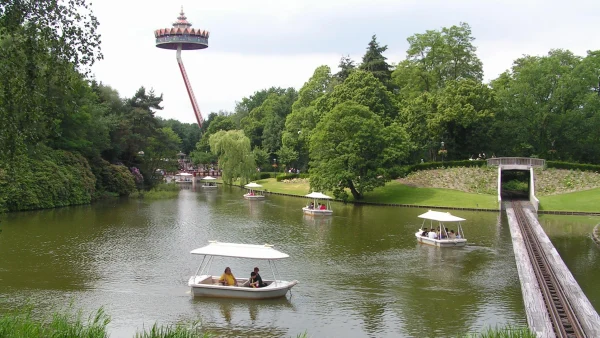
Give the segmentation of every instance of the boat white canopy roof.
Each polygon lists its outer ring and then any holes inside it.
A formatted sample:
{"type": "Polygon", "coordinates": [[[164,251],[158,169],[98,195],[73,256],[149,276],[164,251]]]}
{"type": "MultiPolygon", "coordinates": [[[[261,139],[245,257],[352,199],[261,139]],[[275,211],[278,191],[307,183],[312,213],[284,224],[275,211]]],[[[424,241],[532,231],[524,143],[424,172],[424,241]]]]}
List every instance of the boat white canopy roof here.
{"type": "Polygon", "coordinates": [[[246,188],[260,188],[263,186],[254,182],[252,182],[250,183],[245,185],[246,188]]]}
{"type": "Polygon", "coordinates": [[[216,178],[210,176],[206,176],[201,179],[203,180],[216,180],[216,178]]]}
{"type": "Polygon", "coordinates": [[[225,243],[214,241],[210,241],[208,245],[191,251],[191,254],[230,257],[272,260],[281,259],[290,257],[286,254],[274,249],[272,245],[265,244],[263,245],[243,244],[231,243],[225,243]]]}
{"type": "Polygon", "coordinates": [[[187,173],[183,172],[185,173],[179,173],[175,175],[177,176],[193,176],[193,174],[187,173]]]}
{"type": "Polygon", "coordinates": [[[306,197],[316,199],[332,199],[331,197],[321,193],[322,192],[313,192],[304,196],[306,197]]]}
{"type": "Polygon", "coordinates": [[[448,212],[441,212],[429,210],[429,211],[425,213],[418,216],[420,218],[432,220],[442,222],[458,222],[465,221],[467,220],[453,215],[452,215],[448,212]]]}

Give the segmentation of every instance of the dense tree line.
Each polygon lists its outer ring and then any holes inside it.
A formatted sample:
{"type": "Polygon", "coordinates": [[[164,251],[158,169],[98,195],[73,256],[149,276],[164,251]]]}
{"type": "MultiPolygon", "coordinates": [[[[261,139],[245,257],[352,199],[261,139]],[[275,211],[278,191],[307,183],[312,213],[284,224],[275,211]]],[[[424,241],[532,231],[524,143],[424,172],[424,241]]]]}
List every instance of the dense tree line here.
{"type": "Polygon", "coordinates": [[[218,116],[218,128],[207,127],[202,148],[198,147],[193,158],[201,161],[200,152],[209,153],[208,139],[219,130],[242,130],[249,139],[258,167],[268,170],[272,166],[311,172],[311,189],[334,191],[337,197],[345,198],[347,189],[358,200],[363,193],[383,184],[398,173],[399,165],[429,161],[469,159],[483,154],[501,156],[521,156],[587,163],[600,163],[600,79],[600,51],[591,51],[583,58],[565,50],[552,50],[545,56],[525,56],[514,61],[513,66],[489,83],[483,83],[483,65],[477,54],[469,24],[461,23],[456,26],[418,33],[408,37],[409,46],[405,59],[392,66],[383,54],[388,49],[373,36],[360,64],[346,56],[341,58],[338,72],[333,75],[329,66],[320,66],[297,93],[293,89],[271,88],[259,91],[239,101],[233,113],[218,116]]]}
{"type": "Polygon", "coordinates": [[[60,1],[40,0],[35,2],[15,1],[0,4],[0,210],[21,210],[84,203],[107,194],[127,195],[136,189],[147,189],[155,184],[157,169],[175,170],[177,152],[190,153],[196,164],[219,163],[228,182],[249,180],[258,168],[264,171],[293,169],[311,173],[311,189],[331,191],[338,197],[345,199],[347,190],[357,199],[397,175],[399,166],[426,161],[467,159],[481,153],[499,156],[530,156],[585,163],[600,163],[600,82],[600,51],[591,51],[585,56],[577,56],[566,50],[551,50],[546,56],[524,56],[514,61],[511,68],[489,83],[483,83],[483,70],[469,25],[465,23],[409,36],[406,58],[390,65],[384,54],[387,48],[373,36],[360,63],[343,55],[336,74],[327,66],[319,66],[300,89],[274,87],[258,91],[238,101],[233,112],[211,113],[202,126],[157,118],[155,112],[162,109],[162,96],[142,87],[130,97],[124,99],[114,89],[93,80],[89,71],[91,65],[102,58],[96,19],[85,0],[60,1]]]}
{"type": "Polygon", "coordinates": [[[156,169],[177,169],[176,159],[178,151],[191,152],[200,138],[200,129],[195,125],[185,124],[172,120],[166,121],[153,116],[161,108],[162,97],[142,87],[130,98],[123,98],[113,89],[90,78],[90,66],[103,57],[100,51],[100,38],[96,30],[98,23],[86,0],[55,1],[40,0],[36,1],[10,1],[0,3],[0,212],[54,207],[86,203],[106,195],[128,195],[137,189],[148,189],[157,182],[156,169]]]}

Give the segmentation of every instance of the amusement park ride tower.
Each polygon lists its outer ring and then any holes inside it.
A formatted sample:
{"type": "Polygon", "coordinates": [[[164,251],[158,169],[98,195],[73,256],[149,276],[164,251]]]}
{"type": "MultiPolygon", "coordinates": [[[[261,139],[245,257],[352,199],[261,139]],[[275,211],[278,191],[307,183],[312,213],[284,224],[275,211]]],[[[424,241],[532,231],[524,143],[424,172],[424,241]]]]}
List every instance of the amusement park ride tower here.
{"type": "Polygon", "coordinates": [[[182,8],[180,14],[172,28],[159,29],[155,31],[156,47],[165,49],[176,50],[177,61],[194,111],[199,127],[201,127],[203,119],[181,58],[181,50],[191,50],[204,49],[208,47],[208,40],[210,33],[207,31],[191,28],[191,23],[188,22],[182,8]]]}

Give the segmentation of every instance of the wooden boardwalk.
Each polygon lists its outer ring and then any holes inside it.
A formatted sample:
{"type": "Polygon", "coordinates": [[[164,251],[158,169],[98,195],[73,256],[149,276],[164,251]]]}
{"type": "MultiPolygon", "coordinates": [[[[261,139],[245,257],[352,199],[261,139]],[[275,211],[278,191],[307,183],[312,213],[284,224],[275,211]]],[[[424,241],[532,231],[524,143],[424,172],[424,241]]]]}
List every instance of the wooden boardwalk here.
{"type": "MultiPolygon", "coordinates": [[[[533,270],[532,262],[530,261],[521,231],[517,224],[517,219],[510,203],[506,203],[505,208],[508,218],[513,243],[513,247],[523,295],[528,323],[530,327],[538,337],[556,337],[543,299],[539,285],[533,270]]],[[[524,211],[535,235],[539,240],[545,255],[550,262],[552,270],[558,279],[587,337],[600,337],[600,318],[574,278],[538,222],[537,218],[531,207],[525,207],[524,211]]]]}

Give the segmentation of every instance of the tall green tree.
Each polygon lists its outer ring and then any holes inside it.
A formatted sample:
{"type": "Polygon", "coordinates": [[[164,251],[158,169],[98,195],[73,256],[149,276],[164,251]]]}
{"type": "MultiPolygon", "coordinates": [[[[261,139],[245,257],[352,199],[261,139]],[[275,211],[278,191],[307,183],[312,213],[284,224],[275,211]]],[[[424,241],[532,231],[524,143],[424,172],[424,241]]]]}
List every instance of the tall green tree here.
{"type": "Polygon", "coordinates": [[[10,158],[26,150],[27,146],[34,145],[51,135],[57,135],[60,129],[59,124],[70,113],[68,97],[70,92],[72,80],[80,75],[73,69],[87,73],[93,62],[103,57],[100,51],[100,36],[96,31],[98,23],[86,0],[57,1],[47,0],[38,1],[3,1],[0,6],[0,159],[10,158]]]}
{"type": "Polygon", "coordinates": [[[242,119],[241,123],[246,136],[250,138],[252,147],[263,147],[271,153],[276,152],[281,146],[281,136],[287,115],[290,114],[292,105],[297,98],[297,92],[294,88],[289,88],[281,94],[272,93],[263,101],[261,105],[253,109],[247,116],[242,119]]]}
{"type": "Polygon", "coordinates": [[[162,176],[157,175],[157,170],[160,169],[168,171],[173,171],[177,170],[177,154],[181,146],[182,142],[181,138],[170,127],[163,127],[158,129],[156,134],[148,139],[148,143],[145,149],[142,163],[140,165],[142,172],[147,174],[144,177],[146,185],[144,187],[148,189],[162,180],[162,176]]]}
{"type": "MultiPolygon", "coordinates": [[[[547,56],[527,56],[517,59],[510,70],[500,75],[492,84],[497,93],[501,107],[497,115],[496,128],[498,143],[497,153],[524,156],[535,156],[546,157],[549,151],[557,148],[568,149],[575,147],[579,141],[575,135],[583,131],[580,127],[574,127],[594,114],[581,115],[585,106],[583,97],[590,93],[593,83],[585,78],[594,77],[596,71],[577,74],[573,71],[579,68],[582,62],[581,58],[566,50],[551,50],[547,56]]],[[[580,160],[579,156],[569,156],[570,150],[561,150],[562,155],[567,159],[580,160]]],[[[594,122],[593,118],[587,122],[594,122]]]]}
{"type": "Polygon", "coordinates": [[[402,107],[401,119],[416,147],[413,160],[424,157],[433,160],[437,160],[437,154],[441,147],[441,142],[444,142],[444,147],[448,152],[448,159],[466,159],[472,155],[493,149],[493,123],[498,104],[492,89],[486,85],[472,80],[449,81],[444,89],[434,93],[425,92],[420,95],[405,101],[402,107]]]}
{"type": "Polygon", "coordinates": [[[298,161],[297,166],[303,169],[307,167],[309,159],[308,155],[309,153],[308,145],[311,133],[315,127],[319,119],[318,113],[315,107],[318,99],[333,90],[331,86],[333,79],[330,68],[325,65],[317,67],[312,76],[303,86],[299,91],[297,100],[292,104],[292,112],[286,117],[284,130],[281,135],[282,139],[282,146],[293,149],[298,155],[298,161]]]}
{"type": "Polygon", "coordinates": [[[203,130],[206,125],[205,131],[202,134],[200,141],[196,144],[195,151],[206,152],[210,151],[210,147],[209,142],[210,136],[217,132],[221,130],[227,131],[228,130],[236,130],[234,119],[229,115],[225,115],[221,114],[211,113],[208,118],[203,125],[203,130]]]}
{"type": "Polygon", "coordinates": [[[158,117],[161,126],[171,128],[177,135],[181,140],[181,147],[180,151],[186,154],[191,153],[195,148],[197,143],[200,139],[201,134],[200,129],[196,123],[183,123],[177,120],[171,119],[167,120],[163,120],[158,117]]]}
{"type": "Polygon", "coordinates": [[[240,102],[236,102],[235,113],[233,117],[236,124],[236,128],[242,129],[242,120],[250,114],[252,110],[261,106],[266,99],[272,94],[283,95],[292,88],[287,89],[279,87],[273,87],[261,90],[256,92],[248,97],[244,97],[240,102]]]}
{"type": "Polygon", "coordinates": [[[318,124],[311,138],[310,147],[311,166],[309,171],[311,175],[311,189],[318,191],[332,191],[337,198],[348,199],[346,188],[350,191],[356,201],[363,198],[365,193],[385,184],[387,179],[386,164],[396,163],[407,154],[405,138],[400,126],[395,123],[385,128],[381,117],[371,111],[365,106],[352,102],[346,102],[336,106],[332,111],[326,114],[318,124]],[[392,139],[397,132],[401,133],[399,137],[392,139]]]}
{"type": "Polygon", "coordinates": [[[391,66],[386,62],[387,58],[382,54],[388,49],[387,45],[382,46],[381,47],[377,41],[376,35],[373,35],[371,40],[368,45],[367,51],[363,57],[362,62],[359,67],[359,69],[372,73],[374,77],[383,83],[387,85],[390,81],[391,77],[391,66]]]}
{"type": "Polygon", "coordinates": [[[394,83],[399,89],[402,97],[408,97],[419,94],[425,91],[431,92],[443,88],[447,82],[462,79],[469,79],[479,82],[483,79],[482,63],[476,54],[476,48],[473,43],[475,39],[472,35],[470,26],[466,23],[461,23],[457,26],[445,27],[440,30],[429,30],[421,34],[416,34],[408,38],[409,47],[406,60],[399,63],[392,75],[394,83]]]}
{"type": "Polygon", "coordinates": [[[333,91],[321,97],[314,103],[317,110],[317,116],[321,116],[330,111],[336,106],[344,102],[351,101],[367,106],[370,110],[382,118],[384,124],[388,125],[394,121],[398,115],[398,109],[393,94],[370,72],[361,70],[357,70],[350,75],[343,83],[335,87],[333,91]]]}
{"type": "Polygon", "coordinates": [[[222,131],[221,130],[211,136],[209,141],[212,152],[219,157],[219,166],[222,171],[222,178],[225,183],[230,184],[239,179],[241,185],[248,183],[256,169],[254,157],[251,151],[249,138],[244,135],[243,131],[239,130],[222,131]]]}
{"type": "Polygon", "coordinates": [[[344,82],[353,71],[357,69],[355,62],[351,59],[349,55],[345,56],[342,56],[339,63],[338,68],[341,70],[334,75],[334,79],[336,80],[336,84],[338,84],[344,82]]]}

